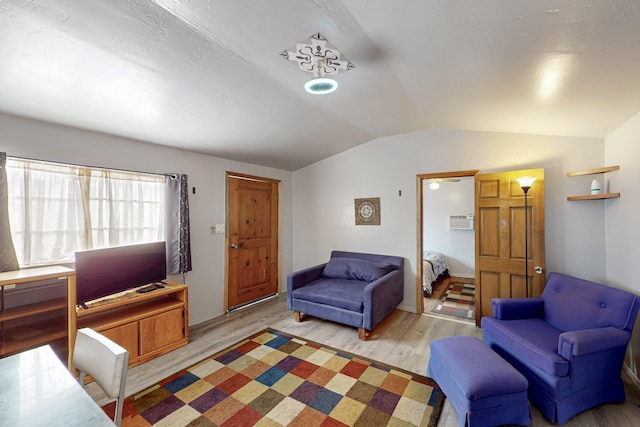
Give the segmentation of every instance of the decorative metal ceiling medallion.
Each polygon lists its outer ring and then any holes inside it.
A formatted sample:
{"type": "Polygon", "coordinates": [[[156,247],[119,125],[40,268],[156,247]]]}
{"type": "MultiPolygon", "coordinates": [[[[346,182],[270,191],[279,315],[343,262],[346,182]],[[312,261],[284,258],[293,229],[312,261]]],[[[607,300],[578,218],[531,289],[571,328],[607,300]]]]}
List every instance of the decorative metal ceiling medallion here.
{"type": "Polygon", "coordinates": [[[292,62],[297,64],[301,71],[311,73],[314,77],[335,76],[340,72],[350,70],[355,67],[347,58],[320,33],[317,33],[300,42],[288,49],[280,53],[282,57],[292,62]]]}

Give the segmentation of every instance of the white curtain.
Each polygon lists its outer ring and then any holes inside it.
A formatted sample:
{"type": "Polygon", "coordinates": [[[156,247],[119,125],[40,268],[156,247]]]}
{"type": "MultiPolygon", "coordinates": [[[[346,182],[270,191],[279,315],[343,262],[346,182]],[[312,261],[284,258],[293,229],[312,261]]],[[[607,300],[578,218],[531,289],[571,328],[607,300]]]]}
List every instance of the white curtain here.
{"type": "Polygon", "coordinates": [[[164,176],[134,175],[128,173],[100,170],[94,170],[91,174],[89,189],[91,232],[93,248],[98,248],[164,240],[163,236],[164,200],[164,176]]]}
{"type": "MultiPolygon", "coordinates": [[[[6,168],[6,161],[7,157],[5,152],[0,152],[0,272],[17,270],[19,266],[14,247],[13,240],[10,230],[11,229],[8,211],[8,190],[6,168]]],[[[2,300],[0,296],[0,309],[2,300]]]]}
{"type": "Polygon", "coordinates": [[[74,251],[163,240],[164,176],[139,174],[9,158],[7,164],[8,197],[9,201],[9,219],[18,262],[22,268],[46,264],[74,262],[74,251]]]}

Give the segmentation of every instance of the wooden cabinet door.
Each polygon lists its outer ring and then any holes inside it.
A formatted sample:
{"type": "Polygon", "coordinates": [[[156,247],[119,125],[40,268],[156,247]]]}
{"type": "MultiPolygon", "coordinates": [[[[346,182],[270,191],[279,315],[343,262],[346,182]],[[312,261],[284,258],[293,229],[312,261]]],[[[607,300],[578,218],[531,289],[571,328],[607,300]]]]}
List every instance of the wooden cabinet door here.
{"type": "Polygon", "coordinates": [[[140,347],[140,355],[142,356],[153,351],[180,340],[185,337],[184,308],[180,308],[146,318],[139,321],[140,347]]]}
{"type": "Polygon", "coordinates": [[[544,168],[475,175],[476,232],[476,324],[480,325],[481,316],[492,316],[491,298],[504,297],[526,297],[525,277],[528,276],[529,289],[528,296],[539,297],[545,285],[544,260],[544,168]],[[537,178],[527,193],[527,208],[525,213],[524,205],[524,193],[515,179],[526,176],[537,178]],[[528,248],[525,252],[525,214],[527,219],[528,241],[528,248]],[[534,273],[534,267],[541,267],[539,274],[534,273]]]}
{"type": "Polygon", "coordinates": [[[138,341],[138,324],[135,322],[100,331],[99,332],[108,338],[125,348],[129,353],[129,363],[137,361],[139,356],[138,341]]]}

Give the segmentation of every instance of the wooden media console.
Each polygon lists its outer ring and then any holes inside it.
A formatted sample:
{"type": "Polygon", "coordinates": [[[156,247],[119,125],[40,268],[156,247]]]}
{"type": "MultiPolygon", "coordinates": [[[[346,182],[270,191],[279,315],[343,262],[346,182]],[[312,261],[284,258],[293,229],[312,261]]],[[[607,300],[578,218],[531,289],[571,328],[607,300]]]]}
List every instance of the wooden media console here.
{"type": "Polygon", "coordinates": [[[188,343],[188,286],[176,283],[166,283],[163,288],[144,293],[137,293],[135,289],[91,303],[87,308],[80,307],[76,308],[77,328],[89,327],[103,334],[119,344],[129,351],[129,366],[137,365],[169,352],[188,343]]]}

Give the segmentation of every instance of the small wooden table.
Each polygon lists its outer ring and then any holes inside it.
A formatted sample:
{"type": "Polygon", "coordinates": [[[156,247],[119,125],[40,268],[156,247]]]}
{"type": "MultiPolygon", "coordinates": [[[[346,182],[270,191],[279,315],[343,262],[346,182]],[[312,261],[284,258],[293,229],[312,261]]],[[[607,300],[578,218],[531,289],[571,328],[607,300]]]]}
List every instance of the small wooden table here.
{"type": "Polygon", "coordinates": [[[115,425],[106,414],[85,391],[57,357],[48,344],[10,356],[0,360],[0,423],[7,426],[18,427],[47,427],[55,425],[69,427],[111,427],[115,425]]]}

